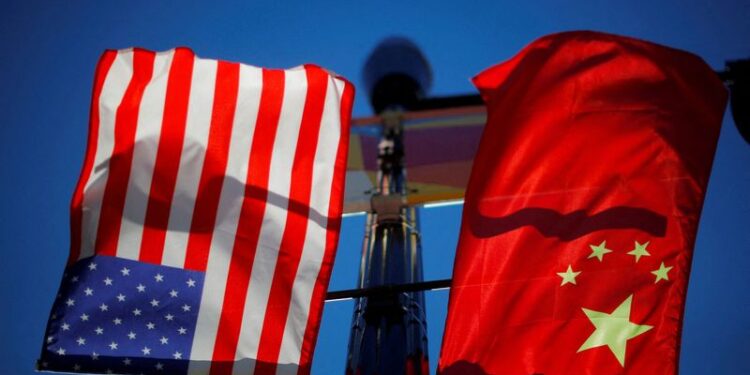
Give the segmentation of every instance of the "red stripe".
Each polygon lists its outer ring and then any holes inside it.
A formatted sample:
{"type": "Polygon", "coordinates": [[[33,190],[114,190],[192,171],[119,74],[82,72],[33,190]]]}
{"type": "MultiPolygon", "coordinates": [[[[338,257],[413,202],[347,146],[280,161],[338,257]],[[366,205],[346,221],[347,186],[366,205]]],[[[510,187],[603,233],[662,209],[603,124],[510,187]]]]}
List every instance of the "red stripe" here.
{"type": "Polygon", "coordinates": [[[293,169],[287,218],[272,282],[261,335],[255,370],[256,375],[275,374],[283,335],[291,300],[292,289],[305,242],[309,213],[314,161],[320,133],[322,115],[325,102],[328,76],[322,69],[306,65],[306,72],[308,85],[305,104],[293,164],[293,169]]]}
{"type": "Polygon", "coordinates": [[[161,131],[144,223],[144,227],[139,260],[157,264],[161,263],[169,217],[170,209],[175,188],[184,139],[186,121],[191,84],[194,56],[190,50],[183,48],[178,48],[175,52],[169,73],[161,131]]]}
{"type": "Polygon", "coordinates": [[[228,159],[231,135],[235,113],[239,81],[239,64],[218,61],[215,90],[209,134],[191,225],[186,253],[185,268],[193,270],[205,271],[208,260],[208,254],[215,224],[218,206],[228,159]]]}
{"type": "Polygon", "coordinates": [[[117,51],[108,50],[101,56],[97,66],[94,81],[90,112],[88,144],[81,173],[72,198],[70,207],[71,213],[71,245],[68,263],[69,265],[77,261],[80,256],[82,239],[82,212],[83,190],[88,182],[93,167],[98,141],[98,136],[100,123],[99,112],[99,107],[100,97],[104,82],[117,55],[117,51]]]}
{"type": "Polygon", "coordinates": [[[331,189],[328,217],[325,253],[313,292],[309,314],[301,351],[298,374],[309,375],[323,307],[324,300],[330,277],[340,230],[344,188],[344,174],[346,169],[349,141],[349,128],[354,92],[353,86],[347,81],[342,94],[341,109],[341,135],[337,152],[333,179],[331,189]]]}
{"type": "Polygon", "coordinates": [[[95,248],[97,254],[115,256],[117,250],[117,246],[129,177],[131,169],[138,114],[143,93],[152,76],[155,53],[146,50],[136,49],[133,54],[133,75],[131,80],[116,113],[115,128],[115,143],[113,153],[109,161],[109,172],[103,198],[95,248]]]}
{"type": "Polygon", "coordinates": [[[258,243],[268,194],[268,187],[271,157],[283,99],[284,85],[284,71],[264,69],[260,105],[250,153],[244,200],[241,209],[227,280],[221,315],[218,327],[210,374],[231,374],[241,326],[248,285],[258,243]]]}

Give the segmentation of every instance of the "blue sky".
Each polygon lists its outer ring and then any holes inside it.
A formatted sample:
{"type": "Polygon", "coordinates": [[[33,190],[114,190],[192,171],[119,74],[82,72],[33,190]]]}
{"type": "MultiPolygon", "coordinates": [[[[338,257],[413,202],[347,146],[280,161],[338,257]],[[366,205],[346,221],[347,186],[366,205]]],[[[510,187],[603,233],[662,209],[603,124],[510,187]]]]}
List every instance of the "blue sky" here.
{"type": "MultiPolygon", "coordinates": [[[[469,78],[486,67],[510,57],[532,40],[546,34],[567,30],[590,29],[638,37],[694,52],[718,70],[727,59],[750,58],[750,1],[589,1],[585,2],[539,1],[513,2],[496,1],[358,2],[222,2],[88,1],[66,2],[3,1],[0,13],[0,85],[0,250],[4,256],[0,266],[0,361],[3,374],[30,374],[41,343],[45,322],[60,279],[68,247],[68,203],[80,169],[85,145],[93,68],[103,49],[136,46],[159,50],[188,45],[200,56],[230,60],[261,66],[284,68],[310,62],[332,69],[361,87],[360,70],[370,50],[383,38],[395,34],[413,39],[423,50],[434,69],[433,95],[473,93],[469,78]]],[[[696,246],[683,333],[681,374],[750,373],[750,271],[750,197],[750,146],[742,141],[728,113],[722,130],[696,246]]],[[[461,209],[456,206],[421,210],[426,279],[450,278],[461,209]]],[[[315,375],[343,373],[352,303],[339,302],[326,305],[313,371],[315,375]]],[[[331,289],[354,287],[364,222],[362,217],[345,219],[331,289]]],[[[427,304],[431,365],[435,367],[446,310],[447,291],[428,293],[427,304]]],[[[354,116],[370,115],[364,92],[357,93],[354,116]]]]}

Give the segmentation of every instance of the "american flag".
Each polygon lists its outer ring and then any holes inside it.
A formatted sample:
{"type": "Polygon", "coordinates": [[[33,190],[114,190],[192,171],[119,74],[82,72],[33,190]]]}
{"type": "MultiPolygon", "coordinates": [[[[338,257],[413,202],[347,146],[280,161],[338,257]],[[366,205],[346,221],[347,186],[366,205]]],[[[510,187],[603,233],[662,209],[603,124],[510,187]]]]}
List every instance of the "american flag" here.
{"type": "Polygon", "coordinates": [[[92,100],[88,146],[80,179],[71,203],[71,251],[60,292],[53,307],[38,368],[51,371],[132,374],[308,374],[339,231],[353,89],[347,81],[311,64],[287,70],[264,69],[230,62],[198,58],[185,47],[157,53],[137,48],[105,52],[97,66],[92,100]]]}

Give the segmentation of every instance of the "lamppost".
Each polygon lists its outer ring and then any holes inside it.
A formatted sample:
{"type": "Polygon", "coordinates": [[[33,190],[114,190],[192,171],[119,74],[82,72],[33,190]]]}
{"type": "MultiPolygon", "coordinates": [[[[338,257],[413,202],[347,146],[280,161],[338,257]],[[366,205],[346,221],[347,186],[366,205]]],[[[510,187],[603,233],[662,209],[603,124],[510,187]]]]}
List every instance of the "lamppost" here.
{"type": "Polygon", "coordinates": [[[370,209],[367,214],[358,285],[360,289],[376,291],[356,299],[347,360],[347,374],[427,374],[429,370],[427,355],[427,332],[423,291],[409,291],[389,290],[390,286],[415,284],[423,281],[420,236],[416,208],[406,204],[409,191],[404,163],[404,134],[400,114],[404,111],[413,110],[430,86],[431,74],[428,63],[417,47],[406,39],[392,38],[384,41],[372,52],[365,66],[364,75],[366,85],[374,111],[382,118],[381,135],[378,147],[378,168],[375,187],[371,194],[370,209]]]}

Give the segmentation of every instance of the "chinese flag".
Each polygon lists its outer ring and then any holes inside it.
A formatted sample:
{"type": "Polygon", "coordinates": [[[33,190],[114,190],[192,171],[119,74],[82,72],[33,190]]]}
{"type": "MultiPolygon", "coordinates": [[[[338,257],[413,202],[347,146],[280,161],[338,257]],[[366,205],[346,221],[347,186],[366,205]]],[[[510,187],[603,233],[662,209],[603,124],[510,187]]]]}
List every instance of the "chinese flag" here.
{"type": "Polygon", "coordinates": [[[474,80],[488,107],[488,118],[467,190],[439,370],[441,374],[563,375],[676,374],[685,297],[696,231],[727,96],[721,81],[701,59],[689,53],[630,38],[591,32],[570,32],[540,38],[511,59],[479,74],[474,80]]]}

